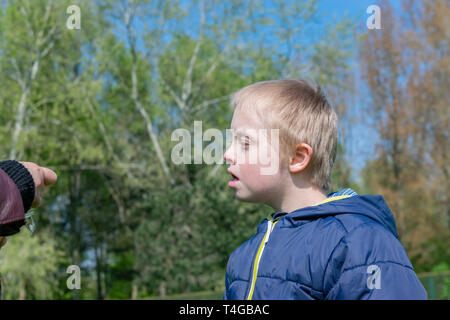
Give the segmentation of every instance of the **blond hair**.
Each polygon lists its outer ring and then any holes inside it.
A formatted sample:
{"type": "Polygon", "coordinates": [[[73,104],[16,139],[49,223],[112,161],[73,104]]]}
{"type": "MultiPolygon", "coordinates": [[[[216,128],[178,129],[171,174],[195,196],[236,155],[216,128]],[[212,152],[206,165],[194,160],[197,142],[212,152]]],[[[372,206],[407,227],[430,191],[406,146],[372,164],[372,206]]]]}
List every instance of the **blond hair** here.
{"type": "Polygon", "coordinates": [[[309,164],[305,171],[309,174],[310,182],[326,191],[330,189],[330,180],[332,168],[336,157],[337,141],[337,115],[331,107],[319,86],[314,86],[303,80],[284,79],[258,82],[245,87],[234,93],[231,99],[231,105],[237,113],[242,110],[250,110],[255,113],[266,126],[271,129],[279,129],[280,145],[280,154],[282,161],[288,157],[294,154],[295,146],[301,142],[306,143],[312,147],[313,153],[309,164]]]}

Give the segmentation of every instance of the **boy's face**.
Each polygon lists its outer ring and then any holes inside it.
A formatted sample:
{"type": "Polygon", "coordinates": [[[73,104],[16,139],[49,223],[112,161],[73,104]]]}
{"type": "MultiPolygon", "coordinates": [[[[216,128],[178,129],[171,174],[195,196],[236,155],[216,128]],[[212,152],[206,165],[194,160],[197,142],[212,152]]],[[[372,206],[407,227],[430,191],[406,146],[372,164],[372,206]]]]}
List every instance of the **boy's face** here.
{"type": "Polygon", "coordinates": [[[267,129],[253,111],[247,110],[235,111],[232,119],[231,126],[233,136],[231,144],[226,151],[224,157],[225,161],[229,164],[228,172],[232,175],[233,179],[228,185],[236,190],[235,194],[238,199],[243,201],[264,203],[270,205],[279,198],[283,188],[283,181],[287,181],[286,179],[287,169],[283,167],[279,160],[278,141],[278,131],[267,129]]]}

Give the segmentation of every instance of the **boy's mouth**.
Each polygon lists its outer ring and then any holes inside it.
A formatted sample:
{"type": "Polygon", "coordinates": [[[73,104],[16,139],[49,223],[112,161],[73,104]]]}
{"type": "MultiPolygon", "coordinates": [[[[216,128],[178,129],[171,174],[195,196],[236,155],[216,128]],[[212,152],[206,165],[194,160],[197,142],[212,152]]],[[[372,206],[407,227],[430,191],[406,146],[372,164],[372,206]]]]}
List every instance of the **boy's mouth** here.
{"type": "Polygon", "coordinates": [[[227,184],[230,186],[231,186],[238,181],[239,181],[239,178],[232,173],[228,170],[228,171],[232,177],[232,180],[227,184]]]}

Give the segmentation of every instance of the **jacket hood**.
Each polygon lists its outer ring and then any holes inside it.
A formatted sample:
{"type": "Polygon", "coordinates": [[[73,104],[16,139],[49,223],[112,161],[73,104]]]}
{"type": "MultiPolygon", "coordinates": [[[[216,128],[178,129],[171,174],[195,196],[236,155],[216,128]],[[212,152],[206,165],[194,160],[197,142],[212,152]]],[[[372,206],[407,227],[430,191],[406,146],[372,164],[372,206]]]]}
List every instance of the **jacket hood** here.
{"type": "Polygon", "coordinates": [[[307,221],[332,216],[347,214],[357,214],[365,216],[380,224],[388,230],[398,239],[398,235],[393,214],[381,195],[358,195],[354,192],[344,199],[339,195],[340,191],[329,196],[326,203],[295,210],[289,213],[283,212],[276,212],[272,214],[273,220],[282,217],[286,224],[294,226],[300,225],[307,221]]]}

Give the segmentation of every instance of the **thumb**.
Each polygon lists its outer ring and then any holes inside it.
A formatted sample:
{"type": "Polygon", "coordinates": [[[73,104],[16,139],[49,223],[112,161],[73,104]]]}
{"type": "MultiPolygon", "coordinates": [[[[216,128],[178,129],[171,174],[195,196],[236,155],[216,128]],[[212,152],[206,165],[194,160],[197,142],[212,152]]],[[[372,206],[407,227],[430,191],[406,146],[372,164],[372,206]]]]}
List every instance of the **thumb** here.
{"type": "Polygon", "coordinates": [[[43,174],[44,185],[47,186],[54,184],[57,180],[57,174],[49,168],[41,167],[43,174]]]}

